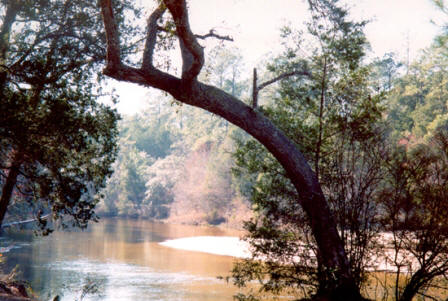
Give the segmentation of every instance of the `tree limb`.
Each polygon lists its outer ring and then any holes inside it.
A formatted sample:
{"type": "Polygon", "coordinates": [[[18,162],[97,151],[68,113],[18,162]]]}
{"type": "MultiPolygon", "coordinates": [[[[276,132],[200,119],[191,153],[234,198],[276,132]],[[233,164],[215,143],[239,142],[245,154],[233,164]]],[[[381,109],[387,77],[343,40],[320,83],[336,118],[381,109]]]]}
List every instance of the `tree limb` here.
{"type": "Polygon", "coordinates": [[[4,63],[6,56],[7,51],[9,48],[11,29],[14,22],[19,11],[20,4],[15,1],[8,1],[5,14],[3,17],[3,22],[0,28],[0,63],[4,63]]]}
{"type": "Polygon", "coordinates": [[[153,67],[153,56],[155,47],[157,40],[157,33],[159,29],[157,25],[158,20],[161,18],[166,10],[166,8],[162,2],[157,9],[155,9],[148,19],[147,26],[147,30],[146,41],[143,55],[143,59],[142,68],[145,69],[153,67]]]}
{"type": "MultiPolygon", "coordinates": [[[[194,34],[194,35],[197,39],[201,39],[204,40],[211,37],[214,38],[221,40],[230,41],[234,41],[232,37],[230,36],[223,36],[215,33],[215,32],[212,28],[207,34],[203,35],[194,34]]],[[[158,30],[178,36],[176,32],[173,32],[161,26],[157,26],[158,30]]]]}
{"type": "Polygon", "coordinates": [[[195,37],[199,39],[205,39],[211,37],[221,40],[230,41],[234,41],[232,37],[230,36],[224,36],[216,34],[214,30],[212,28],[208,33],[204,35],[200,35],[196,34],[195,37]]]}
{"type": "Polygon", "coordinates": [[[263,83],[258,86],[258,91],[262,90],[264,88],[269,85],[281,80],[285,78],[297,75],[302,75],[306,76],[311,77],[311,74],[307,71],[291,71],[293,72],[284,73],[274,78],[263,83]]]}
{"type": "Polygon", "coordinates": [[[255,109],[258,105],[258,92],[267,86],[283,79],[289,77],[297,75],[302,75],[306,76],[311,77],[311,74],[307,71],[306,70],[300,71],[294,71],[281,74],[278,76],[259,85],[257,85],[257,73],[256,68],[254,68],[253,73],[253,79],[252,100],[252,108],[254,108],[255,109]]]}
{"type": "Polygon", "coordinates": [[[183,64],[182,69],[182,79],[188,82],[196,80],[201,70],[204,63],[204,53],[203,49],[199,44],[195,36],[191,31],[188,16],[186,1],[184,0],[165,0],[165,3],[173,18],[176,28],[177,34],[179,38],[180,45],[183,64]]]}
{"type": "Polygon", "coordinates": [[[106,70],[112,68],[118,68],[121,64],[120,45],[117,24],[114,17],[111,0],[101,0],[100,3],[101,10],[105,26],[107,47],[107,56],[106,54],[107,63],[106,70]]]}

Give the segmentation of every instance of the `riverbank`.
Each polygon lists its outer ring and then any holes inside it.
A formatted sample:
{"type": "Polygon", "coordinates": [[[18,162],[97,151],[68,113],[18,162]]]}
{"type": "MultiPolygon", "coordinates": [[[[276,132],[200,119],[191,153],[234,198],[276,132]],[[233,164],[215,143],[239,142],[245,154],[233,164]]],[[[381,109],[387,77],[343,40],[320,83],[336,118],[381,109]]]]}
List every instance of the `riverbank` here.
{"type": "Polygon", "coordinates": [[[144,215],[138,215],[136,211],[134,214],[118,214],[110,215],[102,210],[99,211],[100,218],[114,218],[138,220],[168,224],[203,226],[216,226],[224,229],[239,230],[243,230],[243,222],[249,220],[253,217],[253,213],[247,201],[240,198],[236,198],[232,201],[232,205],[219,211],[213,210],[210,212],[195,208],[187,209],[178,204],[173,204],[170,208],[169,213],[167,218],[161,219],[149,218],[144,215]]]}
{"type": "Polygon", "coordinates": [[[230,218],[222,223],[216,224],[211,224],[207,222],[204,218],[196,218],[193,216],[184,217],[180,216],[173,216],[166,219],[153,219],[142,217],[116,216],[100,215],[100,222],[104,219],[117,219],[135,221],[141,221],[171,225],[195,226],[202,227],[209,227],[216,228],[224,230],[237,231],[241,231],[241,234],[243,234],[245,230],[243,228],[243,222],[249,220],[252,216],[250,212],[242,217],[236,218],[237,217],[230,218]]]}

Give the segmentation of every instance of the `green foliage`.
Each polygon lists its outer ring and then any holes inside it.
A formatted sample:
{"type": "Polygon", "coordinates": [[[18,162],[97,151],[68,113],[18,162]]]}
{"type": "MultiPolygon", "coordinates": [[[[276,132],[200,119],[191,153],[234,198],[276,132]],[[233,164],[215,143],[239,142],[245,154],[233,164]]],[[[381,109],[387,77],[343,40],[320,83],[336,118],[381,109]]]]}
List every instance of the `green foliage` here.
{"type": "MultiPolygon", "coordinates": [[[[445,296],[446,292],[447,255],[446,202],[447,121],[446,88],[446,50],[437,45],[429,48],[418,61],[411,65],[407,74],[399,74],[400,65],[391,54],[364,67],[360,59],[363,51],[353,49],[345,53],[338,50],[338,45],[344,45],[344,41],[331,43],[327,31],[334,33],[333,37],[347,37],[334,32],[336,27],[330,29],[320,24],[319,16],[330,16],[329,24],[346,24],[330,20],[334,17],[321,12],[332,3],[317,5],[310,28],[323,48],[307,52],[315,55],[308,57],[299,56],[305,47],[289,27],[282,34],[289,38],[284,55],[275,59],[269,70],[278,74],[290,70],[307,70],[311,77],[285,79],[280,82],[277,97],[267,106],[259,108],[297,144],[318,175],[325,195],[332,209],[357,283],[367,296],[374,296],[386,299],[392,291],[396,300],[410,300],[419,294],[431,297],[445,296]],[[375,269],[380,262],[397,271],[387,275],[394,278],[393,283],[378,281],[373,293],[367,269],[375,269]],[[295,49],[292,40],[299,44],[295,49]]],[[[255,299],[267,292],[289,294],[290,289],[302,298],[312,295],[326,280],[319,263],[319,256],[305,216],[299,205],[300,198],[281,167],[261,145],[252,140],[240,137],[237,142],[235,174],[252,184],[252,189],[243,189],[251,199],[255,217],[246,223],[247,239],[251,246],[252,258],[238,263],[233,270],[234,283],[243,288],[256,279],[261,283],[260,291],[236,296],[237,299],[255,299]]],[[[358,47],[363,47],[362,38],[354,32],[358,47]]],[[[345,16],[340,11],[335,16],[345,16]]]]}
{"type": "Polygon", "coordinates": [[[76,91],[64,90],[60,87],[62,93],[53,93],[45,96],[46,104],[41,104],[39,110],[31,110],[27,100],[16,102],[14,96],[11,102],[7,101],[2,102],[0,106],[9,112],[5,121],[5,126],[1,127],[1,137],[7,151],[13,149],[25,154],[22,164],[20,194],[16,194],[16,202],[24,201],[45,211],[48,206],[53,212],[53,218],[60,218],[59,214],[72,216],[75,220],[75,225],[82,226],[92,217],[93,209],[98,200],[96,192],[104,186],[105,177],[110,175],[112,171],[110,167],[115,158],[116,142],[116,116],[115,112],[97,103],[93,97],[83,91],[76,91]],[[49,114],[42,114],[43,110],[49,114]],[[12,106],[15,110],[9,111],[12,106]]]}
{"type": "MultiPolygon", "coordinates": [[[[101,89],[95,84],[96,68],[105,57],[105,38],[102,28],[102,20],[98,13],[96,4],[88,1],[78,1],[74,4],[69,1],[2,1],[1,6],[4,14],[0,32],[0,92],[2,99],[0,125],[1,161],[3,167],[18,166],[20,175],[14,179],[10,177],[7,182],[5,173],[1,175],[2,191],[2,208],[6,208],[11,201],[6,191],[9,183],[16,187],[11,200],[23,208],[29,207],[36,216],[50,212],[53,220],[70,218],[69,224],[85,228],[88,221],[95,218],[94,208],[101,196],[97,192],[104,186],[106,177],[112,173],[111,166],[116,154],[117,116],[115,111],[96,102],[101,89]]],[[[127,1],[114,7],[119,12],[129,9],[127,1]]],[[[119,24],[125,38],[130,28],[120,20],[119,24]]],[[[44,220],[40,219],[42,229],[50,227],[44,220]]]]}
{"type": "Polygon", "coordinates": [[[176,168],[181,168],[177,163],[176,155],[172,155],[172,147],[177,135],[177,130],[169,115],[148,110],[139,115],[124,118],[120,125],[120,138],[119,142],[120,150],[117,160],[114,166],[114,173],[108,183],[106,188],[103,192],[105,196],[104,202],[100,203],[99,210],[101,215],[136,217],[145,217],[157,219],[163,219],[169,217],[169,206],[173,201],[173,188],[176,177],[176,168]]]}
{"type": "Polygon", "coordinates": [[[122,137],[119,141],[120,151],[118,155],[117,160],[113,166],[114,172],[112,176],[108,181],[106,189],[102,191],[105,196],[104,202],[100,205],[99,212],[106,215],[117,215],[133,217],[138,216],[141,209],[142,202],[145,196],[146,186],[145,170],[152,161],[147,154],[138,150],[135,145],[134,141],[122,137]]]}
{"type": "Polygon", "coordinates": [[[121,137],[127,137],[136,142],[136,146],[138,150],[143,151],[153,158],[157,159],[165,157],[169,154],[170,148],[173,141],[173,134],[167,126],[168,122],[166,121],[167,116],[158,116],[156,121],[154,117],[150,117],[145,121],[143,116],[139,118],[134,116],[122,126],[121,137]]]}
{"type": "Polygon", "coordinates": [[[401,62],[397,61],[396,55],[393,53],[387,53],[380,59],[375,59],[371,65],[372,71],[372,79],[376,84],[378,90],[383,91],[389,92],[392,88],[395,81],[399,74],[400,69],[403,65],[401,62]]]}
{"type": "Polygon", "coordinates": [[[448,63],[448,58],[444,48],[433,46],[426,50],[419,60],[411,65],[407,74],[396,81],[394,87],[391,91],[389,96],[390,108],[388,115],[388,120],[397,132],[397,136],[405,135],[406,136],[412,135],[418,138],[430,137],[433,133],[435,129],[446,124],[447,116],[447,105],[445,97],[448,79],[445,71],[448,63]]]}
{"type": "Polygon", "coordinates": [[[182,165],[183,157],[175,154],[174,154],[158,160],[147,169],[148,179],[146,183],[147,188],[144,203],[148,204],[149,208],[149,213],[148,211],[149,217],[161,219],[168,218],[170,214],[170,205],[175,201],[175,185],[180,179],[180,175],[182,171],[182,165]]]}

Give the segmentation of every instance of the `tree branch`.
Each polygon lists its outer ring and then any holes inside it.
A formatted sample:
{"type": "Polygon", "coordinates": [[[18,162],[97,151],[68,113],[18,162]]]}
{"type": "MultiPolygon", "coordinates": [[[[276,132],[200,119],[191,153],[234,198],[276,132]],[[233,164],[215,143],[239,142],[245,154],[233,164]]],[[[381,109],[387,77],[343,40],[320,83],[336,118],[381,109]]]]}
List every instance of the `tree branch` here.
{"type": "Polygon", "coordinates": [[[157,40],[157,33],[160,27],[157,26],[157,22],[163,15],[167,8],[161,3],[158,8],[152,13],[148,19],[147,26],[147,30],[146,41],[143,56],[142,68],[145,69],[149,68],[153,68],[153,56],[155,47],[157,40]]]}
{"type": "Polygon", "coordinates": [[[110,73],[114,68],[118,68],[121,64],[120,46],[118,30],[116,21],[114,17],[111,0],[101,0],[100,3],[101,10],[105,26],[107,46],[107,52],[106,57],[107,63],[106,68],[103,73],[107,74],[110,73]]]}
{"type": "Polygon", "coordinates": [[[258,105],[258,95],[259,91],[269,85],[288,77],[299,75],[301,75],[311,77],[311,74],[307,71],[306,70],[302,71],[294,71],[286,73],[284,73],[278,76],[259,85],[257,85],[257,73],[256,68],[254,68],[253,73],[253,79],[252,100],[252,107],[255,109],[258,105]]]}
{"type": "Polygon", "coordinates": [[[207,34],[203,35],[197,35],[196,33],[195,37],[199,39],[204,39],[212,37],[220,40],[231,41],[233,42],[234,41],[232,37],[230,36],[223,36],[215,33],[215,32],[212,28],[207,34]]]}
{"type": "Polygon", "coordinates": [[[285,78],[297,75],[302,75],[311,77],[311,74],[307,71],[294,71],[292,72],[284,73],[274,78],[263,83],[258,86],[258,91],[262,90],[264,88],[269,85],[281,80],[285,78]]]}
{"type": "MultiPolygon", "coordinates": [[[[211,37],[214,38],[221,40],[230,41],[234,41],[232,37],[230,36],[226,36],[220,35],[215,33],[214,29],[211,29],[208,34],[202,35],[194,34],[194,35],[197,39],[201,39],[204,40],[211,37]]],[[[173,32],[168,29],[164,28],[165,27],[157,26],[158,30],[178,36],[176,32],[173,33],[173,32]]]]}
{"type": "Polygon", "coordinates": [[[19,12],[19,6],[20,4],[15,1],[8,1],[5,14],[3,17],[3,22],[0,28],[0,62],[3,64],[6,58],[6,54],[9,48],[11,30],[12,26],[15,21],[16,17],[19,12]]]}
{"type": "Polygon", "coordinates": [[[258,104],[258,93],[259,91],[257,85],[258,78],[257,77],[257,71],[255,67],[253,70],[253,79],[252,96],[252,107],[253,109],[257,108],[258,104]]]}
{"type": "Polygon", "coordinates": [[[111,0],[100,0],[100,5],[103,18],[104,26],[106,30],[107,52],[106,59],[106,67],[103,71],[104,74],[116,80],[130,82],[163,90],[170,93],[180,85],[180,80],[177,78],[167,73],[161,71],[156,68],[136,68],[128,66],[122,63],[120,55],[120,48],[118,35],[117,24],[113,13],[111,0]]]}
{"type": "Polygon", "coordinates": [[[191,81],[195,81],[201,70],[204,63],[204,54],[203,49],[199,44],[195,36],[191,31],[188,17],[187,6],[185,0],[166,0],[164,1],[174,20],[181,50],[183,64],[182,69],[182,80],[189,82],[191,81]]]}

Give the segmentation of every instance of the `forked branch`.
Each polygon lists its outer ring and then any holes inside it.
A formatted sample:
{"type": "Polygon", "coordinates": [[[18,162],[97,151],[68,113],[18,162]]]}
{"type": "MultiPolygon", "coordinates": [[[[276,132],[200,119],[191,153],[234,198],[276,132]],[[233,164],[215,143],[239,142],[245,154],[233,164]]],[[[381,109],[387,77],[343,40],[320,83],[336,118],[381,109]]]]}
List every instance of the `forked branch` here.
{"type": "Polygon", "coordinates": [[[197,35],[196,33],[195,37],[199,39],[206,39],[212,37],[210,38],[215,38],[220,40],[229,41],[233,41],[233,39],[232,37],[227,35],[225,36],[220,35],[215,33],[215,32],[212,28],[207,34],[203,35],[197,35]]]}
{"type": "MultiPolygon", "coordinates": [[[[179,84],[179,79],[167,73],[161,71],[156,68],[152,67],[152,58],[156,41],[155,35],[157,31],[153,28],[148,28],[147,34],[150,38],[145,44],[146,48],[144,52],[146,66],[137,69],[122,63],[120,52],[120,47],[118,27],[113,11],[112,0],[100,0],[100,6],[103,18],[104,25],[106,33],[107,46],[106,67],[102,72],[106,75],[121,81],[125,81],[153,87],[171,93],[179,84]]],[[[148,21],[151,24],[156,23],[163,13],[163,8],[159,6],[153,13],[148,21]]]]}

